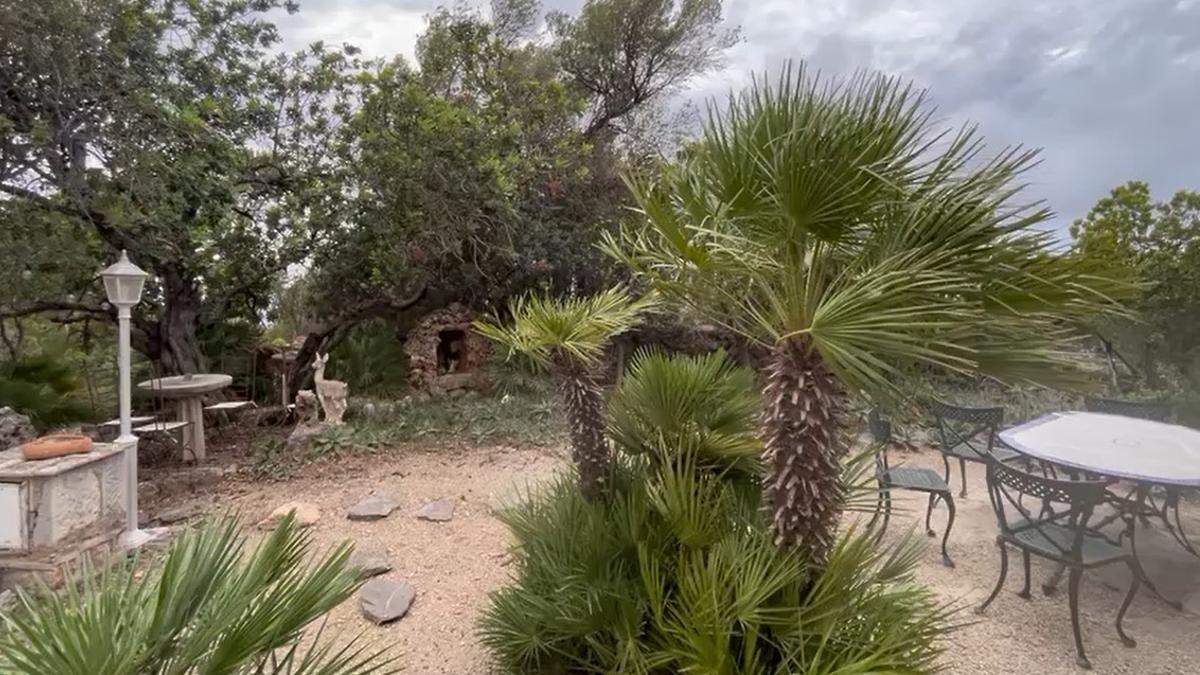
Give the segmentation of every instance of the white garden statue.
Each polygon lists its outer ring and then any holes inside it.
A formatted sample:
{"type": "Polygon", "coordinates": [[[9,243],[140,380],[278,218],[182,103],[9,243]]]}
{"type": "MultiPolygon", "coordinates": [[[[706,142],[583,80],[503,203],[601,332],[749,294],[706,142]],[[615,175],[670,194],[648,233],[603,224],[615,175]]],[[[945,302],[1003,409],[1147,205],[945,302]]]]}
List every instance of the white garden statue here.
{"type": "Polygon", "coordinates": [[[345,382],[325,379],[324,373],[328,358],[328,354],[324,355],[317,353],[313,366],[316,395],[325,414],[325,423],[332,425],[341,424],[347,407],[347,400],[348,387],[345,382]]]}

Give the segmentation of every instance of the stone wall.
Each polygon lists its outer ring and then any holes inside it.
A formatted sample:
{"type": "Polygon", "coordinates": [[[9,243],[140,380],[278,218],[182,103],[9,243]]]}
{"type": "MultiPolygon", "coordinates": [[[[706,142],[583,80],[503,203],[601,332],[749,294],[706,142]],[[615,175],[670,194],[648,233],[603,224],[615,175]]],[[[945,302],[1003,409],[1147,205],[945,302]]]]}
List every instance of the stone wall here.
{"type": "Polygon", "coordinates": [[[488,339],[472,331],[471,324],[476,317],[475,313],[462,305],[457,303],[431,313],[420,320],[408,334],[405,343],[405,350],[408,356],[409,378],[410,385],[417,391],[438,392],[462,388],[483,388],[487,386],[486,366],[491,356],[491,347],[488,339]],[[452,370],[445,368],[439,356],[439,346],[442,342],[443,334],[454,331],[461,332],[461,340],[452,370]]]}
{"type": "Polygon", "coordinates": [[[34,555],[57,552],[78,542],[119,533],[125,522],[124,457],[121,446],[113,444],[98,444],[92,452],[39,461],[23,461],[17,449],[0,454],[0,481],[8,485],[22,486],[18,512],[0,514],[8,523],[19,523],[25,550],[12,552],[34,555]]]}

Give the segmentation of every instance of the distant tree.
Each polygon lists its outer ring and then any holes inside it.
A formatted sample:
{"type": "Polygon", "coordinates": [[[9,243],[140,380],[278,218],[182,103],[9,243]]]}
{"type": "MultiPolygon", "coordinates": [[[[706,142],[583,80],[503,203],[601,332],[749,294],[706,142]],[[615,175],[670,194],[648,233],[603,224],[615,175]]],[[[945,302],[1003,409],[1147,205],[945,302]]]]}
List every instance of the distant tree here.
{"type": "Polygon", "coordinates": [[[1077,252],[1111,269],[1145,282],[1146,288],[1135,306],[1143,315],[1144,322],[1119,321],[1099,327],[1103,339],[1119,342],[1144,369],[1148,385],[1155,389],[1161,385],[1154,361],[1158,350],[1176,367],[1188,374],[1200,388],[1200,218],[1200,191],[1179,190],[1168,201],[1154,202],[1148,183],[1131,181],[1115,188],[1070,228],[1077,252]]]}
{"type": "Polygon", "coordinates": [[[205,367],[198,336],[206,325],[234,316],[255,318],[268,306],[271,283],[280,271],[304,258],[308,245],[332,223],[325,217],[337,191],[324,177],[329,169],[325,143],[348,108],[353,55],[316,46],[296,56],[275,55],[279,35],[263,14],[275,8],[296,8],[283,0],[111,1],[44,0],[0,6],[0,91],[0,229],[31,234],[17,249],[0,251],[6,275],[29,272],[0,299],[0,319],[50,312],[62,321],[113,319],[94,273],[126,248],[134,261],[152,273],[144,303],[135,311],[133,346],[171,371],[192,372],[205,367]]]}
{"type": "Polygon", "coordinates": [[[649,102],[720,65],[724,52],[737,41],[739,31],[722,26],[722,0],[587,0],[577,17],[554,11],[547,17],[558,62],[572,84],[587,95],[588,109],[584,130],[588,138],[597,138],[620,120],[649,102]]]}

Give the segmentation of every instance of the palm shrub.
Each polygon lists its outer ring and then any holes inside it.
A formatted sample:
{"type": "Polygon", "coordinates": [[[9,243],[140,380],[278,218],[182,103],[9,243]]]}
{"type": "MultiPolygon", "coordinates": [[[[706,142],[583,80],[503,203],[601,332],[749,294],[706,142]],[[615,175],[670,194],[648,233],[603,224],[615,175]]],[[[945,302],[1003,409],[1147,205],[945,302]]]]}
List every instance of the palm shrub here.
{"type": "Polygon", "coordinates": [[[506,325],[498,320],[476,322],[475,329],[480,333],[529,358],[536,364],[552,371],[558,382],[560,397],[566,413],[574,458],[578,471],[580,488],[586,498],[597,499],[604,495],[611,473],[609,445],[604,434],[604,398],[595,378],[594,370],[611,338],[636,326],[642,313],[655,304],[649,296],[632,300],[624,289],[617,287],[589,297],[557,297],[533,295],[516,299],[510,305],[511,322],[506,325]]]}
{"type": "Polygon", "coordinates": [[[692,356],[668,355],[658,350],[640,351],[628,366],[621,382],[608,403],[608,433],[616,447],[627,454],[656,461],[661,454],[684,448],[694,452],[699,468],[719,473],[736,472],[755,477],[759,475],[761,447],[753,422],[760,405],[751,371],[732,363],[722,351],[692,356]]]}
{"type": "Polygon", "coordinates": [[[973,127],[951,132],[937,130],[923,93],[895,78],[864,74],[845,81],[825,81],[789,65],[774,86],[760,79],[722,111],[713,109],[701,139],[653,181],[629,181],[640,216],[605,245],[662,294],[770,348],[763,391],[764,499],[777,545],[805,548],[816,561],[833,548],[845,491],[840,472],[846,445],[841,434],[849,394],[856,390],[879,396],[895,392],[894,383],[912,363],[1018,381],[1073,381],[1070,363],[1062,357],[1082,318],[1119,310],[1114,301],[1123,289],[1077,258],[1055,252],[1053,236],[1037,228],[1050,214],[1041,204],[1021,201],[1020,174],[1035,162],[1036,152],[1011,148],[989,157],[973,127]]]}
{"type": "Polygon", "coordinates": [[[923,672],[934,670],[940,651],[936,638],[949,628],[950,613],[913,579],[919,542],[906,539],[894,548],[878,547],[872,536],[851,531],[834,543],[822,568],[814,565],[795,550],[776,547],[758,514],[758,473],[744,470],[747,451],[757,445],[752,436],[755,404],[750,372],[708,356],[687,358],[642,354],[614,395],[610,424],[618,451],[612,495],[604,501],[588,501],[565,476],[499,514],[514,535],[512,584],[494,594],[480,621],[480,634],[500,670],[511,673],[748,674],[923,672]],[[619,419],[637,410],[637,422],[619,419]]]}
{"type": "Polygon", "coordinates": [[[20,675],[189,675],[196,673],[239,675],[373,675],[395,672],[386,656],[350,642],[339,648],[320,638],[304,640],[303,628],[349,597],[358,586],[356,571],[346,568],[350,549],[346,544],[310,562],[311,540],[290,517],[249,552],[233,518],[224,518],[187,532],[174,541],[164,558],[147,573],[135,564],[120,564],[96,574],[90,568],[58,592],[20,593],[17,607],[3,616],[0,634],[0,671],[20,675]]]}

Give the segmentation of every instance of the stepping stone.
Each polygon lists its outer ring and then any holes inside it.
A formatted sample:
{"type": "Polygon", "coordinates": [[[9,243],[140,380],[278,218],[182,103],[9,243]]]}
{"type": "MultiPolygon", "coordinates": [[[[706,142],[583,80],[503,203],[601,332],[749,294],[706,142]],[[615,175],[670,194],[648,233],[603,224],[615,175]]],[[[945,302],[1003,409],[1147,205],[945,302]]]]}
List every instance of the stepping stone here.
{"type": "Polygon", "coordinates": [[[388,498],[376,495],[372,495],[363,499],[350,510],[347,515],[348,519],[358,521],[372,521],[385,518],[400,506],[397,502],[388,498]]]}
{"type": "Polygon", "coordinates": [[[156,519],[161,523],[167,525],[177,523],[192,517],[196,513],[196,509],[190,505],[167,509],[159,512],[156,519]]]}
{"type": "Polygon", "coordinates": [[[301,527],[308,527],[316,523],[320,518],[320,511],[315,505],[304,502],[288,502],[278,507],[266,518],[258,524],[261,529],[273,529],[286,518],[289,513],[295,513],[295,523],[301,527]]]}
{"type": "Polygon", "coordinates": [[[364,549],[356,549],[350,556],[347,564],[349,568],[358,570],[358,579],[363,580],[391,571],[393,567],[384,551],[372,548],[364,549]]]}
{"type": "Polygon", "coordinates": [[[360,592],[360,605],[363,616],[378,625],[401,619],[407,613],[416,595],[416,590],[410,583],[381,578],[375,578],[364,584],[360,592]]]}
{"type": "Polygon", "coordinates": [[[417,518],[424,520],[436,522],[446,522],[452,519],[455,507],[454,501],[449,498],[443,498],[425,504],[417,513],[417,518]]]}

